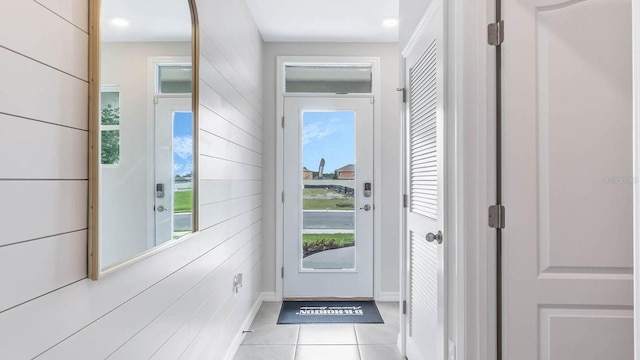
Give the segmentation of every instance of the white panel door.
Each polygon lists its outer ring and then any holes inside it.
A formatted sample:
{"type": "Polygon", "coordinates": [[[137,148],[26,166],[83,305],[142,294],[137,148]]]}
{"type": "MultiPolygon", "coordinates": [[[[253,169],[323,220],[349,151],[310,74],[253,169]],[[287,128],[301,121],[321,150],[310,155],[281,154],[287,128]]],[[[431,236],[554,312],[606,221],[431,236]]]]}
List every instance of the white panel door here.
{"type": "Polygon", "coordinates": [[[356,98],[296,97],[285,97],[284,162],[284,298],[373,298],[373,198],[373,99],[369,97],[356,98]]]}
{"type": "Polygon", "coordinates": [[[406,134],[407,141],[405,178],[409,199],[406,211],[406,257],[408,275],[406,279],[407,318],[405,322],[406,356],[411,360],[444,360],[445,338],[445,260],[444,218],[445,169],[444,158],[444,66],[443,5],[441,1],[434,1],[428,10],[427,24],[423,29],[413,48],[406,56],[406,84],[408,88],[406,134]]]}
{"type": "Polygon", "coordinates": [[[504,0],[505,37],[503,57],[504,74],[503,197],[506,210],[506,227],[503,234],[504,282],[503,359],[536,360],[554,359],[609,360],[627,360],[633,358],[632,260],[632,163],[631,0],[504,0]]]}

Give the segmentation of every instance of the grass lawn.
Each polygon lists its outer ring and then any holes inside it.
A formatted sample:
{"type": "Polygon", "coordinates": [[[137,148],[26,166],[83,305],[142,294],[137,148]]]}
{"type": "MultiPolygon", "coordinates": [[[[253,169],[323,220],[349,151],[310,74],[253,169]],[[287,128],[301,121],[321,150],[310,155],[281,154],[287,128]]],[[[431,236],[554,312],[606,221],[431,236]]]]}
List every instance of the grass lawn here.
{"type": "Polygon", "coordinates": [[[303,209],[306,210],[354,210],[354,200],[322,199],[303,199],[303,209]]]}
{"type": "Polygon", "coordinates": [[[193,199],[193,190],[183,190],[174,192],[174,213],[186,213],[192,211],[193,199]]]}
{"type": "Polygon", "coordinates": [[[331,191],[327,189],[317,188],[305,188],[303,191],[303,195],[306,196],[310,197],[325,196],[331,191]]]}
{"type": "Polygon", "coordinates": [[[349,234],[340,233],[336,234],[302,234],[304,258],[315,253],[327,250],[353,246],[355,245],[355,234],[349,234]]]}
{"type": "Polygon", "coordinates": [[[303,210],[354,210],[354,197],[351,195],[342,194],[326,189],[303,189],[303,210]]]}

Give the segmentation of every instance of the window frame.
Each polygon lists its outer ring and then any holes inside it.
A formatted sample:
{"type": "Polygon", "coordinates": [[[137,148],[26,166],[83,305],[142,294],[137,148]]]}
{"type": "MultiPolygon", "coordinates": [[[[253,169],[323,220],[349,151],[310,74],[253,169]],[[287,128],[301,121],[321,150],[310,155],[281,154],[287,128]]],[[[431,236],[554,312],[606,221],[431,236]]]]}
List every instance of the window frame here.
{"type": "MultiPolygon", "coordinates": [[[[122,160],[121,135],[121,131],[122,117],[120,117],[120,122],[116,125],[103,125],[100,117],[100,123],[99,127],[100,133],[100,139],[102,139],[102,133],[106,131],[118,131],[118,136],[119,140],[118,145],[118,162],[114,164],[107,164],[100,162],[100,166],[103,168],[115,168],[119,167],[122,160]]],[[[118,109],[122,108],[120,104],[121,94],[121,90],[119,85],[104,84],[106,85],[101,85],[100,94],[100,112],[103,108],[101,100],[103,93],[118,93],[118,109]]],[[[100,142],[100,153],[102,153],[102,142],[100,142]]]]}

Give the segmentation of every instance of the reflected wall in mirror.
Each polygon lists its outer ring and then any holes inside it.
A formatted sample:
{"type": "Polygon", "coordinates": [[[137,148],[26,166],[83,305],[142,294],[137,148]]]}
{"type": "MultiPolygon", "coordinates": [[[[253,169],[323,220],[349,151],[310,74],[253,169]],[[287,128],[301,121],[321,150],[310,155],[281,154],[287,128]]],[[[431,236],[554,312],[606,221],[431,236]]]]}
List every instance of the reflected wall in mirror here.
{"type": "Polygon", "coordinates": [[[91,186],[90,275],[94,280],[109,272],[163,249],[197,230],[197,155],[197,89],[198,29],[194,0],[102,0],[92,2],[91,53],[92,81],[91,186]]]}

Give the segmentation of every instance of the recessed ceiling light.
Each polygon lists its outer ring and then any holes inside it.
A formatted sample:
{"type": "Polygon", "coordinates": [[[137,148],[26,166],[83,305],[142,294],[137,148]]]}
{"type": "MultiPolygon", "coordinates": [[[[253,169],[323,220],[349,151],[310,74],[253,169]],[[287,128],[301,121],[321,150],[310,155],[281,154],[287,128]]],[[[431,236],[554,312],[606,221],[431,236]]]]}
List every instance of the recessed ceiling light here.
{"type": "Polygon", "coordinates": [[[398,20],[394,18],[388,18],[390,19],[385,19],[382,24],[386,27],[394,27],[398,25],[398,20]]]}
{"type": "Polygon", "coordinates": [[[129,26],[129,21],[126,20],[122,18],[113,18],[112,20],[111,18],[111,23],[116,26],[121,27],[125,27],[129,26]]]}

